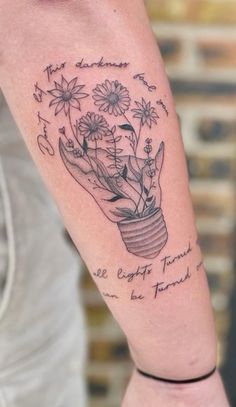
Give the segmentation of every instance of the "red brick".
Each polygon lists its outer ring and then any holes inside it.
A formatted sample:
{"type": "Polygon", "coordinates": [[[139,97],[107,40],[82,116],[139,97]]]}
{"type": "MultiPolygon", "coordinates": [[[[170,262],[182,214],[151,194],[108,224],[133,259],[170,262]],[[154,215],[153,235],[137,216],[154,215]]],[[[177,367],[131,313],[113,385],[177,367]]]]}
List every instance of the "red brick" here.
{"type": "Polygon", "coordinates": [[[236,4],[234,0],[184,0],[146,0],[147,8],[149,15],[152,20],[167,21],[201,23],[207,24],[208,23],[214,24],[218,23],[229,24],[236,24],[236,4]]]}
{"type": "Polygon", "coordinates": [[[91,341],[90,346],[89,352],[90,356],[90,359],[94,361],[101,361],[105,362],[110,361],[118,362],[120,361],[129,359],[129,351],[128,346],[126,341],[121,340],[117,341],[98,340],[96,341],[91,341]]]}
{"type": "Polygon", "coordinates": [[[182,49],[181,42],[178,40],[172,37],[167,37],[169,38],[157,38],[158,45],[163,58],[165,63],[176,63],[180,60],[182,53],[182,49]]]}
{"type": "Polygon", "coordinates": [[[92,397],[100,398],[105,396],[108,394],[109,390],[109,381],[108,376],[104,375],[100,376],[102,375],[89,374],[87,378],[88,382],[88,388],[89,394],[92,397]]]}
{"type": "Polygon", "coordinates": [[[217,234],[213,233],[212,234],[210,229],[208,233],[201,234],[200,232],[200,238],[201,246],[203,250],[204,254],[211,255],[222,255],[228,257],[232,256],[234,247],[234,238],[233,233],[225,232],[226,233],[217,234]]]}
{"type": "Polygon", "coordinates": [[[236,160],[233,158],[222,158],[224,157],[214,158],[205,156],[205,157],[201,156],[198,154],[188,154],[188,162],[189,174],[191,178],[208,179],[225,179],[234,178],[236,171],[236,160]]]}
{"type": "Polygon", "coordinates": [[[200,190],[198,189],[192,188],[192,195],[195,212],[198,217],[215,218],[219,219],[229,217],[233,219],[235,215],[235,199],[234,194],[229,192],[225,193],[222,190],[222,195],[219,190],[214,191],[214,189],[209,187],[208,190],[204,189],[200,190]]]}
{"type": "Polygon", "coordinates": [[[102,305],[97,304],[95,305],[87,305],[86,310],[86,315],[88,324],[92,326],[96,326],[100,327],[110,321],[111,318],[110,313],[107,308],[105,304],[100,304],[102,305]]]}
{"type": "Polygon", "coordinates": [[[197,49],[202,61],[207,67],[216,68],[236,68],[236,41],[217,41],[208,40],[197,43],[197,49]]]}
{"type": "Polygon", "coordinates": [[[216,118],[214,119],[202,118],[197,128],[199,137],[201,140],[213,142],[228,142],[235,141],[236,129],[236,120],[232,120],[220,119],[216,118]]]}
{"type": "Polygon", "coordinates": [[[219,103],[222,105],[224,103],[230,103],[231,105],[236,103],[236,86],[235,79],[231,82],[224,80],[207,80],[203,77],[197,80],[193,79],[171,78],[171,87],[175,97],[176,102],[182,102],[193,103],[196,101],[198,102],[219,103]]]}

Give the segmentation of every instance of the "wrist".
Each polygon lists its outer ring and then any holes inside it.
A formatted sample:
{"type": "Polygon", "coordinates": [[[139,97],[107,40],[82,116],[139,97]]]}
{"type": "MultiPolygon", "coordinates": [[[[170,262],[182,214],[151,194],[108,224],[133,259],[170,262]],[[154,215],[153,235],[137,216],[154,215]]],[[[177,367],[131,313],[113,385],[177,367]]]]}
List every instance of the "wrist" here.
{"type": "Polygon", "coordinates": [[[134,365],[142,371],[154,376],[180,381],[191,379],[203,376],[212,371],[216,364],[217,357],[216,352],[216,341],[211,338],[211,341],[203,340],[200,347],[195,339],[193,340],[187,348],[186,341],[181,339],[178,347],[172,345],[170,340],[167,345],[161,346],[153,341],[143,339],[141,346],[128,341],[131,357],[134,363],[134,365]],[[182,342],[186,346],[181,346],[182,342]]]}
{"type": "Polygon", "coordinates": [[[159,381],[147,378],[139,374],[135,369],[133,373],[126,392],[122,405],[122,407],[189,407],[190,405],[193,407],[229,407],[222,382],[219,374],[217,370],[211,377],[195,383],[187,384],[175,384],[160,382],[159,381]]]}

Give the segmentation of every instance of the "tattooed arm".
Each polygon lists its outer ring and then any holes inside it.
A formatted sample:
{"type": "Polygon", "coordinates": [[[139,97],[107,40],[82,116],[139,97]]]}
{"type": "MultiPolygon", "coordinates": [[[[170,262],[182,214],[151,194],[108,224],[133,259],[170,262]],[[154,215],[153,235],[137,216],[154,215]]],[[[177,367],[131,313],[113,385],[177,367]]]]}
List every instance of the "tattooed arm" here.
{"type": "MultiPolygon", "coordinates": [[[[176,380],[183,380],[204,375],[216,365],[216,339],[207,282],[197,237],[189,192],[183,147],[170,90],[160,55],[151,32],[142,1],[136,0],[123,3],[117,0],[89,1],[56,1],[0,0],[1,15],[0,58],[0,80],[3,91],[27,145],[42,175],[62,214],[66,226],[89,269],[108,306],[126,335],[135,365],[150,374],[176,380]]],[[[134,371],[122,406],[170,406],[183,405],[224,407],[228,405],[218,373],[195,385],[166,385],[144,377],[134,371]]]]}

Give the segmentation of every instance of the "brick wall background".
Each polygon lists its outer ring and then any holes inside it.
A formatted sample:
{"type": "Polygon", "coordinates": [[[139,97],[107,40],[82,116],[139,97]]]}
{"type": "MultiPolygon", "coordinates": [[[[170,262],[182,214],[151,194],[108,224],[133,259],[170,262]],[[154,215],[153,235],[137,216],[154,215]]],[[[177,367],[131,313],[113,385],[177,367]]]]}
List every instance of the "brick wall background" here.
{"type": "MultiPolygon", "coordinates": [[[[232,406],[236,406],[236,290],[235,267],[235,208],[236,145],[236,0],[147,0],[147,8],[166,64],[182,125],[182,131],[187,155],[192,193],[199,233],[205,257],[205,261],[211,290],[219,341],[219,365],[222,370],[225,383],[232,401],[232,406]]],[[[87,272],[83,276],[83,297],[86,308],[88,326],[90,357],[87,369],[88,385],[90,396],[90,407],[118,407],[130,373],[131,365],[124,336],[108,311],[87,272]]]]}

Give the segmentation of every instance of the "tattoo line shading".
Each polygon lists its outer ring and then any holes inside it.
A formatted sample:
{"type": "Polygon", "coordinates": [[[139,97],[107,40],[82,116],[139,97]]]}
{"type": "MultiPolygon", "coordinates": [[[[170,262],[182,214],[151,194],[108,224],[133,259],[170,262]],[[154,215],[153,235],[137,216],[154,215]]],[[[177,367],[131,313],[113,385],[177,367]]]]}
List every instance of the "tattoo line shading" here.
{"type": "Polygon", "coordinates": [[[80,84],[77,77],[67,80],[62,74],[60,83],[54,80],[54,88],[46,91],[52,98],[48,106],[54,109],[54,116],[62,115],[65,119],[63,126],[59,128],[59,150],[61,158],[67,170],[75,180],[79,184],[92,196],[104,214],[110,221],[116,223],[127,250],[134,255],[148,259],[155,258],[166,244],[168,237],[166,225],[161,207],[162,199],[162,193],[160,185],[160,176],[163,164],[165,146],[162,140],[157,151],[153,151],[152,138],[142,135],[156,125],[159,117],[151,102],[144,99],[132,101],[128,89],[118,81],[106,79],[103,83],[97,84],[90,94],[84,90],[85,84],[80,84]],[[95,105],[95,111],[90,110],[73,121],[71,112],[80,112],[82,100],[87,99],[95,105]],[[116,121],[112,128],[103,114],[104,114],[116,121]],[[124,144],[128,142],[130,151],[124,152],[124,144]],[[127,118],[127,113],[132,116],[133,120],[127,118]],[[131,102],[135,107],[131,109],[131,102]]]}

